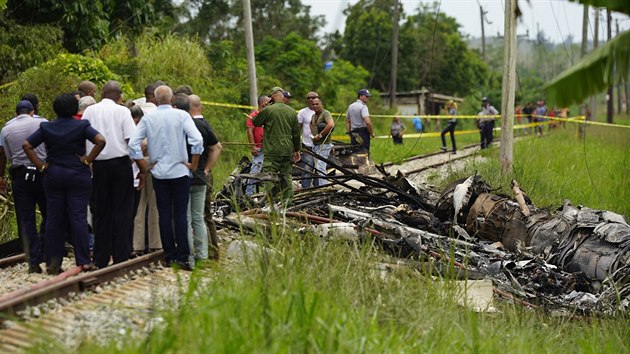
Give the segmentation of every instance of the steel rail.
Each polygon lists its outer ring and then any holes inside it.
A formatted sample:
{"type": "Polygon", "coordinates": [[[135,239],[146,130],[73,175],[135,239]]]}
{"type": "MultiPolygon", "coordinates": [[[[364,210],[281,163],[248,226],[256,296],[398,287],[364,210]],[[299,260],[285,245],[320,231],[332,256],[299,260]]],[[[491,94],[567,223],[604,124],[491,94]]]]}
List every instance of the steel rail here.
{"type": "Polygon", "coordinates": [[[0,298],[0,321],[12,316],[16,316],[18,312],[29,306],[37,305],[54,298],[60,298],[69,297],[71,293],[77,293],[86,291],[94,288],[98,285],[120,277],[147,266],[153,263],[157,263],[163,259],[164,252],[161,250],[104,268],[92,272],[80,273],[80,267],[75,267],[63,273],[59,276],[33,285],[25,291],[20,289],[5,295],[0,298]],[[80,274],[76,276],[71,276],[75,274],[80,274]]]}

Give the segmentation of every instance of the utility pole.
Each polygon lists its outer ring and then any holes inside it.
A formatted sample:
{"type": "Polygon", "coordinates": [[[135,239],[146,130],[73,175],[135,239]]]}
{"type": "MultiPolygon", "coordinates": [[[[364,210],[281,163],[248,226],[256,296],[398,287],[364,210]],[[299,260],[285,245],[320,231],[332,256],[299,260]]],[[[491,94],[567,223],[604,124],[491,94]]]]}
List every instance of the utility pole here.
{"type": "Polygon", "coordinates": [[[516,14],[517,0],[505,0],[504,13],[504,62],[503,69],[501,122],[500,155],[501,170],[504,175],[512,173],[513,151],[513,129],[516,75],[516,14]]]}
{"type": "Polygon", "coordinates": [[[392,37],[391,58],[390,86],[389,90],[390,94],[390,108],[396,108],[397,75],[398,57],[398,44],[399,22],[399,0],[394,0],[392,37]]]}
{"type": "MultiPolygon", "coordinates": [[[[582,59],[587,53],[588,33],[589,7],[586,3],[583,6],[583,14],[582,33],[581,54],[582,59]]],[[[578,137],[583,138],[585,134],[585,128],[584,124],[580,124],[578,128],[578,137]]],[[[585,116],[589,115],[588,114],[589,108],[588,109],[589,103],[586,103],[583,111],[585,116]]],[[[585,119],[589,119],[588,117],[585,119]]]]}
{"type": "Polygon", "coordinates": [[[586,55],[587,51],[588,33],[588,19],[589,15],[588,14],[589,6],[585,4],[584,6],[583,4],[583,13],[582,34],[581,53],[581,58],[582,58],[586,55]]]}
{"type": "MultiPolygon", "coordinates": [[[[600,12],[599,8],[595,7],[594,10],[594,30],[593,47],[593,51],[598,48],[599,36],[599,22],[600,12]]],[[[591,96],[589,107],[590,105],[591,116],[586,118],[588,119],[595,120],[597,111],[597,95],[591,96]]]]}
{"type": "Polygon", "coordinates": [[[250,0],[243,0],[244,13],[245,33],[246,46],[248,65],[248,76],[250,87],[249,86],[250,105],[257,107],[257,89],[256,70],[254,50],[254,46],[252,22],[251,9],[250,0]]]}
{"type": "MultiPolygon", "coordinates": [[[[612,124],[613,122],[614,109],[613,100],[613,88],[612,84],[608,87],[607,96],[607,122],[612,124]]],[[[606,10],[607,18],[607,38],[609,42],[612,37],[612,23],[611,13],[609,9],[606,10]]]]}
{"type": "MultiPolygon", "coordinates": [[[[617,97],[617,113],[620,114],[621,114],[622,108],[622,98],[621,83],[619,83],[616,85],[617,97]]],[[[618,19],[615,20],[616,26],[616,36],[620,35],[619,34],[619,26],[618,19]]]]}
{"type": "Polygon", "coordinates": [[[481,25],[481,32],[482,52],[482,59],[485,63],[486,61],[486,52],[485,37],[485,33],[484,22],[488,22],[486,23],[491,24],[493,23],[487,19],[485,15],[487,14],[487,10],[486,12],[478,1],[477,1],[479,6],[480,11],[481,25]]]}

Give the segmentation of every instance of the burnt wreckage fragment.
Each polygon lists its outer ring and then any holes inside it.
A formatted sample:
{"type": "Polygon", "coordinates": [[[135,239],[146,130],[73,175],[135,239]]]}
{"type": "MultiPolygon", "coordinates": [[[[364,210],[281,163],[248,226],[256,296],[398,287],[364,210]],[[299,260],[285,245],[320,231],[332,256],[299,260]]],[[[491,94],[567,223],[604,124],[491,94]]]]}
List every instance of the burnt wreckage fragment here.
{"type": "MultiPolygon", "coordinates": [[[[373,243],[392,256],[409,259],[410,266],[441,276],[474,279],[486,278],[493,280],[495,295],[529,306],[540,306],[549,310],[563,310],[609,314],[627,311],[630,306],[630,227],[622,216],[611,212],[573,206],[568,202],[559,210],[553,212],[536,208],[514,181],[513,186],[514,198],[494,192],[478,175],[452,182],[441,194],[418,187],[400,173],[394,177],[384,173],[378,177],[378,166],[369,176],[356,171],[350,162],[331,159],[324,160],[335,172],[324,177],[331,183],[327,186],[297,190],[292,204],[275,212],[281,215],[281,223],[292,223],[296,230],[309,231],[324,238],[335,237],[373,243]]],[[[268,214],[272,208],[265,206],[266,198],[260,198],[256,201],[243,196],[243,178],[250,178],[245,159],[235,170],[225,189],[218,195],[215,216],[229,226],[260,228],[274,221],[268,214]]],[[[269,178],[260,174],[259,179],[269,178]]]]}
{"type": "MultiPolygon", "coordinates": [[[[590,291],[601,294],[603,298],[618,297],[621,301],[620,306],[627,310],[630,296],[630,226],[621,215],[608,211],[573,206],[566,200],[562,208],[552,213],[547,210],[535,208],[523,194],[515,181],[512,181],[516,197],[516,201],[504,195],[490,193],[489,187],[476,175],[464,180],[457,181],[445,189],[436,204],[436,215],[445,222],[450,214],[458,224],[464,225],[467,233],[483,240],[499,242],[508,250],[515,253],[542,260],[567,272],[578,275],[583,274],[590,283],[590,291]]],[[[588,291],[589,286],[582,284],[582,289],[588,291]]]]}

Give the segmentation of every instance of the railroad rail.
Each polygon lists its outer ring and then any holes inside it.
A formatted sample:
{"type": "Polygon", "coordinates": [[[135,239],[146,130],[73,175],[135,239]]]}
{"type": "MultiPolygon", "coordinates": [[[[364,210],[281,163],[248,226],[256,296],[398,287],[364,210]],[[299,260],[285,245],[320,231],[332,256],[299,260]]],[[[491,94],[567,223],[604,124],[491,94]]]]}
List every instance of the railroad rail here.
{"type": "Polygon", "coordinates": [[[51,279],[48,279],[32,285],[24,289],[20,289],[4,295],[0,297],[0,321],[13,316],[17,316],[18,312],[24,309],[28,306],[32,306],[40,304],[54,298],[63,298],[68,297],[72,293],[77,293],[94,289],[97,285],[108,282],[116,278],[120,277],[147,266],[153,263],[157,263],[163,259],[163,251],[158,251],[91,272],[81,273],[80,267],[74,267],[51,279]]]}
{"type": "MultiPolygon", "coordinates": [[[[397,165],[401,165],[410,162],[427,158],[438,155],[445,154],[449,154],[449,151],[438,151],[436,152],[418,155],[403,159],[400,163],[388,162],[381,164],[385,168],[397,165]]],[[[474,144],[471,144],[464,147],[457,151],[461,152],[472,149],[479,147],[478,143],[474,144]]]]}

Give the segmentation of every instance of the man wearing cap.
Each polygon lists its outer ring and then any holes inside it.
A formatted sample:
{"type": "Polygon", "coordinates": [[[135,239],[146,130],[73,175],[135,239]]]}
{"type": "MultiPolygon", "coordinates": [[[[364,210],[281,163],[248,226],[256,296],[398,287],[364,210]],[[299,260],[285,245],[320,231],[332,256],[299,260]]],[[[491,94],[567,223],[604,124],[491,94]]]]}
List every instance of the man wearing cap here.
{"type": "Polygon", "coordinates": [[[362,89],[357,92],[358,99],[348,107],[346,118],[346,132],[351,136],[351,144],[358,145],[369,154],[371,137],[374,137],[372,123],[370,119],[367,104],[371,95],[367,89],[362,89]]]}
{"type": "Polygon", "coordinates": [[[485,149],[492,143],[493,137],[493,132],[495,121],[495,117],[485,117],[488,116],[494,116],[500,114],[489,102],[488,97],[483,97],[482,110],[479,114],[480,118],[476,121],[480,130],[481,142],[481,149],[485,149]]]}
{"type": "Polygon", "coordinates": [[[284,90],[279,87],[274,87],[268,94],[274,103],[261,111],[252,121],[255,126],[265,126],[265,137],[263,141],[263,150],[265,153],[265,157],[262,171],[278,175],[280,180],[266,183],[266,192],[272,204],[274,197],[279,196],[288,203],[292,199],[293,193],[291,182],[291,174],[292,162],[297,162],[300,158],[300,130],[295,110],[288,106],[284,102],[284,90]]]}
{"type": "MultiPolygon", "coordinates": [[[[307,107],[304,108],[298,111],[297,118],[301,128],[302,136],[302,145],[312,150],[314,146],[311,136],[313,135],[311,131],[311,121],[315,112],[312,108],[312,102],[319,97],[317,93],[313,91],[307,93],[306,100],[307,107]]],[[[313,184],[313,173],[308,171],[314,171],[314,160],[312,155],[308,154],[303,154],[301,161],[301,165],[304,170],[301,176],[302,176],[301,184],[302,188],[310,188],[313,184]]]]}
{"type": "MultiPolygon", "coordinates": [[[[17,116],[5,125],[0,134],[0,192],[6,192],[5,170],[7,160],[11,165],[9,172],[11,179],[18,227],[20,234],[26,236],[23,240],[25,245],[24,249],[29,263],[29,273],[41,273],[40,263],[43,259],[43,246],[42,237],[46,220],[46,202],[43,184],[43,176],[30,161],[22,148],[24,141],[34,132],[38,130],[41,123],[48,121],[42,117],[34,118],[34,110],[32,103],[26,100],[21,100],[16,107],[17,116]],[[38,207],[42,216],[42,221],[39,234],[37,230],[35,208],[38,207]]],[[[34,150],[38,158],[43,162],[46,158],[46,149],[44,143],[34,150]]]]}

